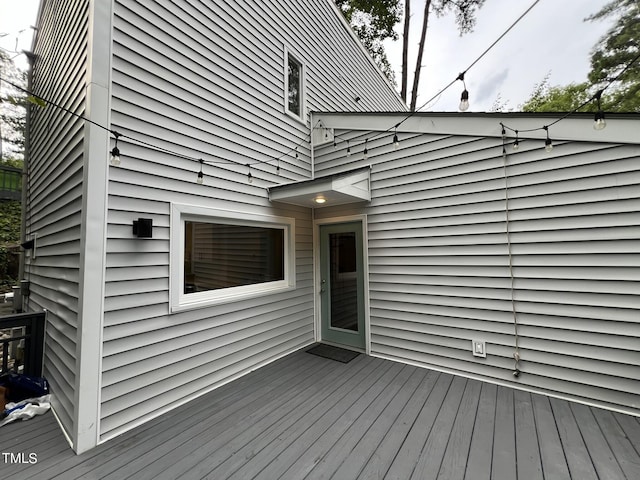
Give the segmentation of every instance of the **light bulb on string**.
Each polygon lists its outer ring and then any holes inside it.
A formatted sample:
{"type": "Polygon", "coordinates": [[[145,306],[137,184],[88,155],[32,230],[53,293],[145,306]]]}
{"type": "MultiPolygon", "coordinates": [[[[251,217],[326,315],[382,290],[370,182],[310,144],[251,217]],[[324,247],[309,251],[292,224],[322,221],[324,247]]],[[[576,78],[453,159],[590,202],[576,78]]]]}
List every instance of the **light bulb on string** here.
{"type": "Polygon", "coordinates": [[[299,157],[297,147],[295,147],[295,158],[298,159],[299,157]]]}
{"type": "Polygon", "coordinates": [[[368,139],[365,139],[365,144],[363,154],[363,159],[366,160],[368,159],[368,150],[367,145],[368,139]]]}
{"type": "Polygon", "coordinates": [[[202,166],[204,162],[204,160],[203,159],[199,159],[200,165],[200,169],[197,176],[197,183],[201,185],[204,183],[203,173],[202,166]]]}
{"type": "Polygon", "coordinates": [[[249,168],[248,175],[248,181],[249,183],[253,183],[253,177],[251,172],[251,168],[250,164],[247,164],[248,170],[249,168]]]}
{"type": "Polygon", "coordinates": [[[335,149],[337,148],[337,144],[334,136],[333,143],[333,148],[335,149]]]}
{"type": "Polygon", "coordinates": [[[470,106],[469,101],[469,94],[467,90],[466,89],[462,92],[461,96],[461,100],[459,106],[459,110],[463,112],[467,111],[468,110],[470,106]]]}
{"type": "Polygon", "coordinates": [[[349,157],[350,157],[351,153],[349,142],[347,139],[347,145],[346,156],[349,157]]]}
{"type": "Polygon", "coordinates": [[[502,128],[501,135],[503,140],[506,140],[506,130],[504,126],[502,126],[502,128]]]}
{"type": "Polygon", "coordinates": [[[519,141],[518,134],[518,130],[515,130],[516,137],[514,142],[513,145],[513,149],[514,151],[518,151],[519,147],[519,141]]]}
{"type": "Polygon", "coordinates": [[[120,136],[120,134],[114,131],[115,132],[112,132],[115,138],[115,143],[114,148],[109,152],[111,153],[110,164],[113,166],[119,166],[121,162],[120,157],[120,152],[118,148],[118,139],[120,136]]]}
{"type": "Polygon", "coordinates": [[[603,130],[606,126],[606,122],[604,112],[601,110],[595,114],[593,126],[594,130],[603,130]]]}
{"type": "Polygon", "coordinates": [[[277,164],[276,171],[277,175],[280,175],[280,158],[277,159],[277,164]]]}
{"type": "Polygon", "coordinates": [[[601,96],[604,90],[600,90],[593,96],[597,103],[597,112],[595,113],[593,126],[594,130],[603,130],[606,126],[605,114],[604,113],[601,106],[601,96]]]}
{"type": "Polygon", "coordinates": [[[546,132],[545,146],[545,150],[548,152],[550,152],[553,150],[553,146],[552,141],[549,136],[548,127],[549,126],[544,126],[543,128],[546,132]]]}
{"type": "Polygon", "coordinates": [[[395,151],[396,150],[398,149],[400,145],[397,133],[397,126],[394,132],[393,143],[395,151]]]}
{"type": "Polygon", "coordinates": [[[459,110],[464,112],[468,110],[470,105],[469,102],[469,93],[466,87],[466,82],[465,84],[464,76],[465,72],[461,72],[457,78],[457,80],[458,80],[462,81],[464,89],[461,95],[461,100],[459,106],[459,110]]]}

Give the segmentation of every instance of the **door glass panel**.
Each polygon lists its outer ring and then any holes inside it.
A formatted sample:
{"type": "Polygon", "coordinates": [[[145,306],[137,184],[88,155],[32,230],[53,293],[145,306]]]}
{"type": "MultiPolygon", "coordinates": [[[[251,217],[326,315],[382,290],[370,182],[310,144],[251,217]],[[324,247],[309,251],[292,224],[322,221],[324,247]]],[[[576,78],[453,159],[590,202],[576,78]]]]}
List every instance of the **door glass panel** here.
{"type": "Polygon", "coordinates": [[[330,281],[331,327],[354,331],[358,331],[358,310],[357,301],[358,297],[357,282],[357,267],[356,236],[355,232],[347,232],[343,233],[329,233],[330,273],[330,281]]]}

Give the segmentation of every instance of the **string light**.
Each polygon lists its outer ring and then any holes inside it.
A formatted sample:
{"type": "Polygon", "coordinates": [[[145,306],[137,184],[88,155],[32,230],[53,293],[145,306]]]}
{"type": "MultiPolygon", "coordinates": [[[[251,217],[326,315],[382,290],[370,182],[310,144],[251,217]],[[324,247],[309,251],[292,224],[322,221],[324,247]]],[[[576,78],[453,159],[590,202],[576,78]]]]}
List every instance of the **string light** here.
{"type": "Polygon", "coordinates": [[[605,115],[602,109],[601,104],[601,96],[603,92],[602,89],[597,91],[594,97],[597,103],[597,112],[595,113],[594,122],[593,126],[594,130],[603,130],[606,126],[605,115]]]}
{"type": "Polygon", "coordinates": [[[204,161],[203,159],[199,159],[200,165],[200,169],[197,176],[197,183],[201,185],[204,183],[203,174],[203,169],[202,171],[204,161]]]}
{"type": "Polygon", "coordinates": [[[347,147],[346,156],[349,157],[350,157],[351,153],[350,144],[349,146],[349,142],[347,139],[347,147]]]}
{"type": "MultiPolygon", "coordinates": [[[[516,137],[514,142],[513,145],[513,149],[514,151],[518,151],[519,147],[519,141],[518,134],[518,130],[515,130],[516,137]]],[[[504,125],[503,127],[503,132],[504,130],[504,125]]]]}
{"type": "MultiPolygon", "coordinates": [[[[11,82],[6,82],[36,98],[59,109],[97,126],[113,134],[115,138],[115,145],[111,152],[111,164],[115,166],[120,165],[120,152],[118,148],[118,141],[119,137],[125,138],[158,151],[164,152],[181,158],[203,162],[203,160],[187,156],[143,141],[126,135],[122,135],[112,130],[49,100],[41,97],[11,82]]],[[[544,129],[546,132],[545,149],[550,152],[553,147],[552,141],[549,137],[548,128],[564,119],[584,106],[593,99],[597,100],[598,110],[594,118],[594,129],[602,129],[606,127],[606,123],[600,103],[600,97],[603,92],[634,64],[640,59],[640,54],[627,64],[623,71],[590,99],[582,105],[555,121],[541,128],[520,131],[531,131],[544,129]]],[[[434,99],[458,80],[463,82],[464,89],[461,96],[460,111],[466,111],[469,107],[469,95],[464,77],[466,72],[472,67],[508,33],[540,0],[535,0],[529,9],[515,22],[481,55],[463,72],[442,91],[435,95],[434,99]]],[[[409,113],[406,118],[392,127],[365,140],[364,157],[368,158],[367,141],[385,134],[394,128],[393,142],[395,148],[399,147],[397,140],[397,128],[432,100],[431,99],[418,109],[409,113]]],[[[269,163],[273,160],[278,161],[277,170],[279,174],[279,160],[294,149],[296,158],[300,158],[297,147],[311,138],[311,133],[297,145],[278,157],[273,157],[269,160],[253,162],[257,163],[269,163]]],[[[516,132],[516,138],[513,147],[514,151],[519,148],[519,140],[518,131],[505,127],[516,132]]],[[[213,164],[233,164],[237,162],[227,160],[215,162],[209,161],[205,162],[213,164]]],[[[350,156],[350,146],[347,140],[347,156],[350,156]]],[[[333,140],[334,148],[338,148],[334,134],[333,140]]],[[[325,140],[329,140],[328,134],[325,130],[325,140]]],[[[503,137],[507,133],[503,124],[503,137]]],[[[250,181],[252,181],[251,171],[249,173],[250,181]]],[[[314,126],[312,130],[318,127],[314,126]]]]}
{"type": "Polygon", "coordinates": [[[459,110],[464,112],[468,110],[470,105],[469,104],[469,92],[468,92],[464,78],[465,72],[461,72],[456,79],[462,81],[464,88],[464,89],[461,95],[461,100],[459,106],[459,110]]]}
{"type": "Polygon", "coordinates": [[[278,157],[277,161],[277,165],[276,170],[277,175],[280,175],[280,159],[278,157]]]}
{"type": "Polygon", "coordinates": [[[121,135],[118,132],[114,131],[111,133],[114,135],[115,139],[115,143],[114,147],[111,151],[110,154],[111,152],[110,164],[113,166],[119,166],[121,162],[120,157],[120,152],[118,148],[118,140],[121,135]]]}
{"type": "MultiPolygon", "coordinates": [[[[551,151],[553,147],[551,139],[549,137],[548,128],[562,121],[578,111],[594,100],[596,101],[598,110],[595,114],[593,128],[600,131],[606,127],[605,115],[601,107],[601,97],[605,90],[611,86],[615,82],[640,59],[640,53],[637,54],[615,78],[609,81],[607,85],[597,91],[593,96],[571,111],[566,113],[561,117],[557,119],[548,125],[542,127],[529,129],[520,131],[531,132],[542,130],[546,130],[545,150],[551,151]]],[[[517,135],[518,131],[504,125],[502,126],[512,131],[516,132],[516,143],[514,143],[514,148],[518,142],[517,135]]]]}
{"type": "Polygon", "coordinates": [[[363,154],[363,159],[366,160],[368,159],[368,150],[367,146],[368,142],[368,139],[365,139],[365,144],[363,154]]]}
{"type": "Polygon", "coordinates": [[[506,131],[504,125],[502,125],[502,129],[501,134],[503,140],[507,139],[506,138],[506,131]]]}
{"type": "Polygon", "coordinates": [[[546,132],[545,149],[547,152],[551,152],[553,148],[552,140],[550,139],[548,130],[548,126],[543,126],[543,128],[545,131],[546,132]]]}
{"type": "Polygon", "coordinates": [[[251,171],[251,165],[249,164],[247,164],[248,170],[249,168],[248,175],[248,181],[249,183],[253,183],[253,177],[251,171]]]}
{"type": "Polygon", "coordinates": [[[396,150],[398,149],[400,144],[399,141],[397,134],[397,125],[394,132],[393,143],[395,151],[396,150]]]}

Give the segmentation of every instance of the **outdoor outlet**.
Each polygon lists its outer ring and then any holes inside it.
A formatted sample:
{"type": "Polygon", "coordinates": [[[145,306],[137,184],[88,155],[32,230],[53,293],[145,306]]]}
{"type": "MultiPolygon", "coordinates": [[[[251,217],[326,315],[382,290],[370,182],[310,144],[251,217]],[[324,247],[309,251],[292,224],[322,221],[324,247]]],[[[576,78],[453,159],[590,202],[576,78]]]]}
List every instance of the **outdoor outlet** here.
{"type": "Polygon", "coordinates": [[[480,341],[472,340],[472,352],[474,356],[479,357],[486,358],[486,354],[485,343],[484,341],[480,341]]]}

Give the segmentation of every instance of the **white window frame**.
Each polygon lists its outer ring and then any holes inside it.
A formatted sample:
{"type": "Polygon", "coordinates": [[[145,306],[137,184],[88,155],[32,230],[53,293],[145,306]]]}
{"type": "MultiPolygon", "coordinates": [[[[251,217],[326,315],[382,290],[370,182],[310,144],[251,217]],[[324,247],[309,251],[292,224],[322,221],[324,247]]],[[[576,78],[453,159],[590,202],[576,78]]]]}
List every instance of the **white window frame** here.
{"type": "Polygon", "coordinates": [[[170,306],[171,312],[177,312],[243,300],[250,298],[291,290],[295,288],[295,218],[223,210],[207,207],[173,203],[171,213],[170,254],[170,306]],[[284,279],[276,281],[184,294],[185,228],[185,221],[192,221],[280,229],[284,230],[284,279]]]}
{"type": "Polygon", "coordinates": [[[300,60],[300,57],[294,53],[290,49],[285,46],[284,49],[284,67],[283,71],[284,77],[284,112],[291,117],[305,124],[306,114],[306,72],[307,68],[304,62],[300,60]],[[288,72],[289,56],[300,66],[300,83],[299,87],[300,93],[300,113],[298,114],[289,110],[289,100],[288,96],[289,88],[289,77],[288,72]]]}

